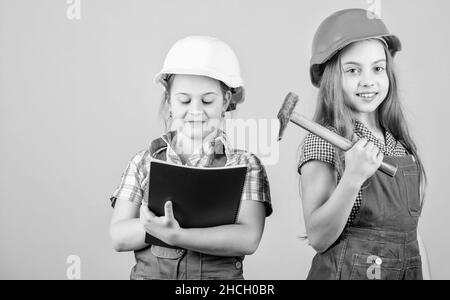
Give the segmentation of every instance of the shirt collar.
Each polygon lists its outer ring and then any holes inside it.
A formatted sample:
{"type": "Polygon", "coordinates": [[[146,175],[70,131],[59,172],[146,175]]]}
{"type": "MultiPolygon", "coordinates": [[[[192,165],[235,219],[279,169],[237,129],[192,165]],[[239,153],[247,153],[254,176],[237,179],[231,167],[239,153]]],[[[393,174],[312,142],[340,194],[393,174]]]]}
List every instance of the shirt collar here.
{"type": "MultiPolygon", "coordinates": [[[[232,153],[232,149],[227,139],[225,132],[219,129],[216,134],[215,137],[203,143],[201,150],[197,152],[192,154],[187,160],[195,165],[205,155],[212,158],[216,154],[218,155],[223,154],[224,150],[228,162],[231,158],[232,153]]],[[[182,164],[181,160],[178,155],[173,148],[173,144],[175,140],[177,132],[175,131],[169,131],[160,137],[165,143],[167,147],[167,152],[168,158],[175,163],[182,164]]]]}
{"type": "Polygon", "coordinates": [[[353,123],[354,132],[361,138],[363,137],[374,143],[385,155],[390,155],[394,150],[396,146],[397,142],[391,133],[387,130],[383,128],[385,141],[380,141],[377,137],[376,139],[375,135],[360,121],[354,118],[353,123]]]}

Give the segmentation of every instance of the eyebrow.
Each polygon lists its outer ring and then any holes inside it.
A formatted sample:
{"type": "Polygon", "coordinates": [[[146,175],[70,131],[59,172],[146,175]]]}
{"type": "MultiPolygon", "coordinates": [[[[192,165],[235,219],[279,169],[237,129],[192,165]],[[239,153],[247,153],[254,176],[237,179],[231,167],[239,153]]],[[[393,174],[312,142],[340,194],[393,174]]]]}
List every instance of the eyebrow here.
{"type": "Polygon", "coordinates": [[[202,94],[202,96],[211,95],[219,95],[215,92],[209,92],[202,94]]]}
{"type": "MultiPolygon", "coordinates": [[[[350,61],[348,62],[343,63],[343,67],[345,65],[353,64],[354,65],[361,66],[361,64],[357,62],[350,61]]],[[[381,62],[386,62],[386,59],[380,59],[376,61],[371,64],[373,65],[377,64],[381,62]]]]}
{"type": "MultiPolygon", "coordinates": [[[[219,95],[215,92],[207,92],[200,95],[204,96],[209,95],[211,94],[214,95],[219,95]]],[[[184,92],[179,92],[175,94],[178,95],[183,95],[190,96],[191,94],[184,92]]]]}

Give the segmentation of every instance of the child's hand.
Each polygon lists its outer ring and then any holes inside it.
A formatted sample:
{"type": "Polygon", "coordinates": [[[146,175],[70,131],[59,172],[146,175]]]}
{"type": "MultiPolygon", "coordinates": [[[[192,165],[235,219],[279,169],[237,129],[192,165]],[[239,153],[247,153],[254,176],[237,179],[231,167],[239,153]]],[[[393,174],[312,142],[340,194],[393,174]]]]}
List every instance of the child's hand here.
{"type": "Polygon", "coordinates": [[[170,245],[173,245],[174,240],[181,229],[178,222],[175,218],[173,212],[172,203],[171,201],[167,201],[164,206],[165,214],[164,216],[158,217],[151,211],[149,209],[146,204],[142,203],[140,210],[140,220],[146,232],[153,236],[170,245]]]}
{"type": "Polygon", "coordinates": [[[354,133],[353,140],[354,142],[357,141],[351,149],[345,153],[345,168],[344,175],[350,176],[351,180],[356,182],[361,185],[377,171],[380,166],[384,156],[377,146],[375,146],[373,142],[371,142],[364,138],[357,140],[357,137],[354,133]]]}

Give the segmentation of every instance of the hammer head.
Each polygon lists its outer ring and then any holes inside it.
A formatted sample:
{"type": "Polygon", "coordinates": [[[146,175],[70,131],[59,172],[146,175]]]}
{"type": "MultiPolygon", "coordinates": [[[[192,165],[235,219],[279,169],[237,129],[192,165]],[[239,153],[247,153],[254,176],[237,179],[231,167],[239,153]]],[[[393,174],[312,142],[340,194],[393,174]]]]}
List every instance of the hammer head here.
{"type": "Polygon", "coordinates": [[[279,141],[281,140],[285,129],[290,120],[292,114],[298,101],[299,101],[299,96],[294,93],[290,92],[286,96],[282,106],[278,113],[277,117],[278,117],[280,124],[280,126],[278,140],[279,141]]]}

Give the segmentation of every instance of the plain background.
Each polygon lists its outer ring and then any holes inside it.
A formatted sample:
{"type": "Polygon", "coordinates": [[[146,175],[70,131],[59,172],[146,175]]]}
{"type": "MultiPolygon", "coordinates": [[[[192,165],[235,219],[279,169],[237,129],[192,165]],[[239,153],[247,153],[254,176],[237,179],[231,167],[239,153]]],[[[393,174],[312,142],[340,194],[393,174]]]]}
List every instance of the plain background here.
{"type": "MultiPolygon", "coordinates": [[[[285,94],[291,90],[302,95],[297,111],[311,117],[314,111],[316,91],[309,82],[308,67],[312,37],[320,21],[336,10],[353,7],[367,8],[369,4],[363,0],[274,1],[202,0],[189,1],[177,0],[81,0],[81,20],[70,20],[66,17],[67,3],[62,0],[0,0],[0,279],[66,279],[67,256],[76,254],[81,258],[81,279],[127,279],[134,260],[132,253],[114,253],[109,239],[108,228],[112,211],[108,199],[118,184],[129,159],[163,131],[157,115],[161,89],[151,81],[160,68],[166,53],[175,41],[188,35],[201,34],[217,36],[231,45],[240,59],[247,90],[247,100],[238,110],[235,118],[275,118],[285,94]]],[[[450,108],[448,93],[450,64],[449,55],[450,21],[444,13],[450,11],[450,2],[446,0],[398,0],[381,2],[381,15],[391,31],[401,38],[405,50],[396,57],[402,98],[408,120],[429,175],[429,186],[420,231],[428,249],[433,278],[449,279],[450,228],[448,187],[450,160],[449,156],[448,123],[450,108]]],[[[245,260],[245,274],[247,279],[305,279],[314,251],[298,237],[305,233],[296,171],[297,149],[306,132],[290,125],[280,145],[280,158],[277,165],[267,167],[275,213],[267,219],[264,236],[257,252],[245,260]]]]}

